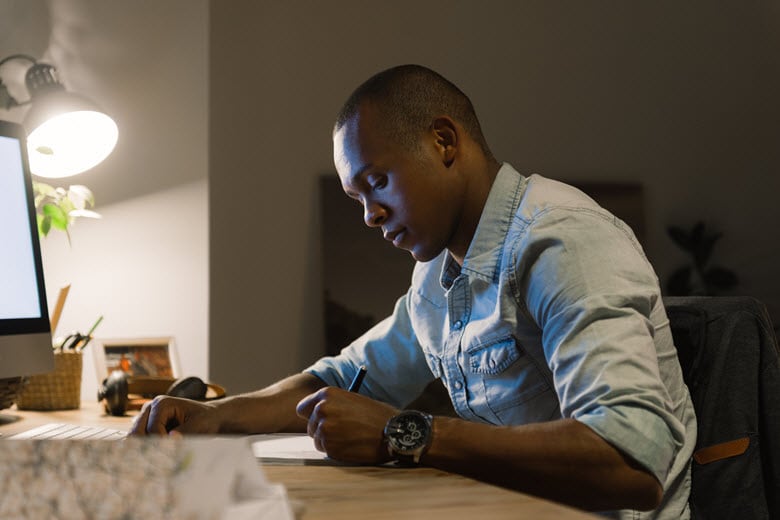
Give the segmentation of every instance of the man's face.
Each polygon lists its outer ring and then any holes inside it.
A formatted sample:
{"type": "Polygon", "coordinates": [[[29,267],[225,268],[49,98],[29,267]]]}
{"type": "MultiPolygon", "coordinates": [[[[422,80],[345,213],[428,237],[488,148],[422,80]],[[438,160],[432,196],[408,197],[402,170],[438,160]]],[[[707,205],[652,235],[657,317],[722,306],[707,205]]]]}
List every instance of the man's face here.
{"type": "Polygon", "coordinates": [[[394,246],[409,251],[416,260],[424,262],[435,258],[446,248],[457,226],[459,197],[454,188],[453,174],[445,165],[438,153],[433,135],[421,135],[420,150],[409,151],[384,136],[375,109],[365,104],[357,114],[334,135],[334,161],[345,193],[363,205],[365,225],[380,228],[386,240],[392,241],[394,246]]]}

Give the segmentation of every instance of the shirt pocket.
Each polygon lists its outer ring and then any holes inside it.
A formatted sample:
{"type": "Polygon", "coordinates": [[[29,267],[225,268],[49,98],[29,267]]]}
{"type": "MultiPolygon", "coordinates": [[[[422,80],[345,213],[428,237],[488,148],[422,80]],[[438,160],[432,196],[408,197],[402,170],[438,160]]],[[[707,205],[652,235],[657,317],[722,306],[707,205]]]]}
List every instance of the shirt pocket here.
{"type": "Polygon", "coordinates": [[[535,399],[543,393],[551,390],[539,368],[531,357],[518,343],[514,336],[506,335],[474,345],[467,350],[469,386],[474,390],[471,395],[470,406],[479,415],[486,417],[495,416],[499,424],[520,424],[537,420],[542,416],[546,418],[550,413],[550,406],[544,403],[545,399],[535,399]],[[532,399],[535,403],[527,403],[532,399]]]}

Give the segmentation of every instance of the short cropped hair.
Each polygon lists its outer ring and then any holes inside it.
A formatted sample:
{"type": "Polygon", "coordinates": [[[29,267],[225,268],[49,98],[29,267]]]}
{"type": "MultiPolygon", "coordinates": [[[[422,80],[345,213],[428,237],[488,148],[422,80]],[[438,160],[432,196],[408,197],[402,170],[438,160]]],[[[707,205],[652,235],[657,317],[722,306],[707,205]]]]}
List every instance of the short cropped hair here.
{"type": "Polygon", "coordinates": [[[371,102],[379,111],[380,119],[383,123],[382,129],[388,137],[407,150],[414,151],[419,149],[421,134],[429,128],[434,118],[443,115],[450,116],[461,124],[472,139],[479,144],[487,158],[493,158],[483,134],[471,101],[459,88],[436,72],[420,65],[409,64],[394,67],[375,74],[358,87],[349,97],[338,114],[334,128],[334,134],[356,115],[362,102],[371,102]]]}

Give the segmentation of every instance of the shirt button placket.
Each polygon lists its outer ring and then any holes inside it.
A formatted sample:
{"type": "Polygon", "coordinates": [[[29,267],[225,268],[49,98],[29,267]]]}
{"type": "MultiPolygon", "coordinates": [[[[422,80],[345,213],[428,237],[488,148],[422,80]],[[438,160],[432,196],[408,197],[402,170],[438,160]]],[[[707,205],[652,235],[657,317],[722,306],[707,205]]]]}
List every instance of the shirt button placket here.
{"type": "Polygon", "coordinates": [[[468,284],[465,277],[459,276],[454,282],[448,296],[450,323],[450,329],[447,340],[444,357],[444,362],[449,380],[453,382],[452,387],[455,391],[452,396],[454,406],[461,416],[468,418],[473,414],[467,404],[464,377],[458,363],[460,346],[468,310],[467,301],[468,284]]]}

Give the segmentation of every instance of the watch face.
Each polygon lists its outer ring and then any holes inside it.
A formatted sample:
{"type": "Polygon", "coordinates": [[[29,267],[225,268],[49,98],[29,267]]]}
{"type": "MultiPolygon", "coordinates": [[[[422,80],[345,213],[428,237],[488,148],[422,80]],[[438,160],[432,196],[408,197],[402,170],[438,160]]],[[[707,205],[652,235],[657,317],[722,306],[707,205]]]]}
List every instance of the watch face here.
{"type": "Polygon", "coordinates": [[[387,434],[388,438],[393,445],[394,449],[402,453],[414,450],[422,446],[426,443],[430,428],[424,416],[417,413],[402,413],[394,418],[392,422],[388,425],[387,434]]]}

